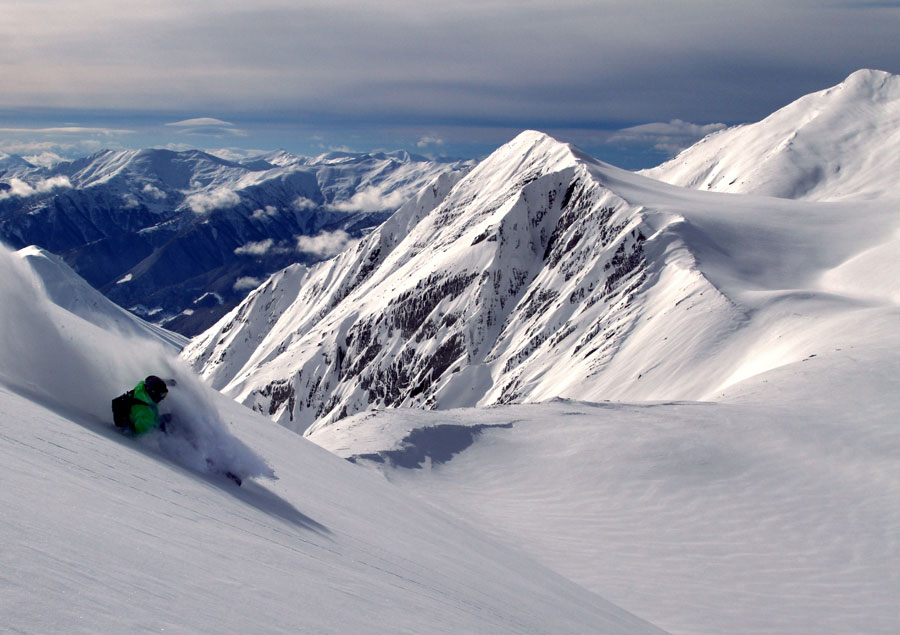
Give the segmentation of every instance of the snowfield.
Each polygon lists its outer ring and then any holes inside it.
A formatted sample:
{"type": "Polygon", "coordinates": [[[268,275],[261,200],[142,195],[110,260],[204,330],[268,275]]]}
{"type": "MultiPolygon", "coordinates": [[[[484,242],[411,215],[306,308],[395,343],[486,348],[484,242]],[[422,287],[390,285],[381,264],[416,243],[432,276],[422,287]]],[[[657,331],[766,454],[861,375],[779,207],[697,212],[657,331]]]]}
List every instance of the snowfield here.
{"type": "Polygon", "coordinates": [[[462,521],[412,497],[203,386],[157,337],[99,328],[50,300],[41,283],[24,261],[1,247],[0,314],[4,326],[0,347],[0,599],[3,631],[32,633],[253,632],[279,633],[425,632],[544,633],[567,632],[649,633],[660,631],[462,521]],[[110,423],[109,400],[151,371],[179,379],[160,409],[172,409],[200,435],[197,449],[155,434],[136,440],[117,433],[110,423]],[[245,476],[243,488],[206,469],[208,456],[245,476]]]}
{"type": "Polygon", "coordinates": [[[762,375],[730,392],[716,402],[600,403],[554,400],[546,403],[444,411],[388,410],[360,414],[309,434],[311,439],[324,447],[380,472],[392,483],[475,524],[575,582],[672,633],[889,633],[898,631],[900,503],[900,368],[895,339],[890,347],[858,348],[819,356],[762,375]],[[458,433],[475,424],[486,427],[473,436],[458,433]]]}

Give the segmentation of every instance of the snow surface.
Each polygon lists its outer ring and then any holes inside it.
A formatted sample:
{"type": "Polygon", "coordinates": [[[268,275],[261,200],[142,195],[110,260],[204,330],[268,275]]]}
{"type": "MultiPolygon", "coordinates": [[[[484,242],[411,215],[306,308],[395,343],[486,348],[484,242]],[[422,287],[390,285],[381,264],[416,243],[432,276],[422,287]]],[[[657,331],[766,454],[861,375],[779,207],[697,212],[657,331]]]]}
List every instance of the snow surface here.
{"type": "Polygon", "coordinates": [[[112,331],[156,339],[169,346],[175,351],[180,351],[188,342],[187,338],[145,321],[115,304],[89,285],[60,258],[36,246],[29,246],[15,253],[27,264],[38,278],[42,288],[48,299],[55,304],[95,325],[112,331]]]}
{"type": "Polygon", "coordinates": [[[660,166],[641,172],[645,175],[681,186],[721,192],[746,193],[813,200],[856,200],[900,197],[897,175],[900,169],[900,77],[883,71],[864,69],[854,73],[839,85],[801,98],[757,123],[744,125],[714,133],[660,166]]]}
{"type": "Polygon", "coordinates": [[[0,612],[3,631],[37,633],[155,632],[204,633],[290,632],[343,633],[359,632],[534,633],[573,632],[648,633],[660,631],[467,524],[419,501],[203,386],[155,335],[101,329],[49,299],[40,280],[22,259],[0,246],[0,440],[0,612]],[[136,440],[116,432],[110,423],[109,400],[150,372],[179,380],[161,406],[194,432],[194,445],[155,433],[136,440]],[[243,488],[207,470],[206,458],[245,477],[243,488]]]}
{"type": "MultiPolygon", "coordinates": [[[[892,633],[900,631],[900,541],[900,363],[897,337],[881,342],[873,336],[869,345],[827,353],[763,374],[730,390],[716,402],[600,403],[554,400],[546,403],[444,411],[391,410],[363,413],[311,432],[310,439],[344,457],[369,455],[357,462],[381,469],[390,481],[484,528],[566,577],[673,633],[892,633]],[[443,464],[425,460],[418,470],[391,464],[398,450],[410,453],[410,433],[440,426],[464,427],[512,424],[510,428],[484,429],[472,445],[443,464]]],[[[445,445],[431,450],[460,449],[445,445]]]]}

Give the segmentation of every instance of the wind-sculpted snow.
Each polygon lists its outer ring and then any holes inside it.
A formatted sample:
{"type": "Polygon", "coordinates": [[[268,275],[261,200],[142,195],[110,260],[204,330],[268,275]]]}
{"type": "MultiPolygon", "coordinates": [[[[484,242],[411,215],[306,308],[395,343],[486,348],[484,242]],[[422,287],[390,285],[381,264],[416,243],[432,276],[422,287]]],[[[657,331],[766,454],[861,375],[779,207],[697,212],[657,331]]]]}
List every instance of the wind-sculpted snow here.
{"type": "Polygon", "coordinates": [[[96,326],[125,335],[154,338],[178,351],[184,347],[188,340],[182,336],[145,321],[113,303],[89,285],[58,257],[38,247],[30,246],[18,251],[16,255],[24,260],[38,278],[43,289],[50,301],[96,326]]]}
{"type": "Polygon", "coordinates": [[[170,438],[156,432],[136,441],[188,467],[201,471],[229,469],[243,476],[274,476],[265,461],[232,435],[206,396],[209,391],[178,358],[172,344],[173,338],[152,329],[142,327],[134,317],[116,316],[116,307],[103,298],[91,298],[89,286],[61,264],[32,251],[28,262],[0,245],[0,268],[4,273],[0,283],[0,322],[4,325],[0,346],[0,384],[98,432],[112,428],[111,400],[150,374],[177,379],[169,396],[160,406],[160,412],[171,414],[183,433],[170,438]],[[29,263],[43,263],[42,278],[38,278],[29,263]],[[85,297],[94,304],[85,304],[85,297]],[[56,295],[47,296],[48,289],[56,295]]]}
{"type": "Polygon", "coordinates": [[[759,122],[714,133],[660,166],[643,172],[648,176],[681,186],[721,192],[746,193],[806,200],[856,200],[900,197],[897,175],[900,167],[900,77],[881,71],[861,70],[852,74],[840,85],[803,97],[759,122]]]}

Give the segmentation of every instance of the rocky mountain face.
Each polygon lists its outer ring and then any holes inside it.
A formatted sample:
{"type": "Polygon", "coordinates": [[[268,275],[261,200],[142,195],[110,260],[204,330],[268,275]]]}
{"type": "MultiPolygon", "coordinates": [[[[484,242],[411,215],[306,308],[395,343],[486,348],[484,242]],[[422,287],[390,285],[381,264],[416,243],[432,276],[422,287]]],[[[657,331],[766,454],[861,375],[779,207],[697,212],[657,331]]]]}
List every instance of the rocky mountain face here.
{"type": "Polygon", "coordinates": [[[680,186],[712,191],[757,194],[791,199],[824,200],[874,199],[900,196],[896,177],[900,169],[900,77],[886,72],[866,69],[855,72],[837,86],[805,96],[777,111],[762,121],[717,132],[685,150],[672,160],[641,173],[680,186]]]}
{"type": "Polygon", "coordinates": [[[465,163],[435,162],[402,152],[366,154],[333,153],[314,158],[297,157],[281,151],[235,163],[198,151],[143,150],[118,152],[108,151],[46,170],[11,156],[0,161],[0,237],[15,248],[35,244],[61,256],[73,269],[115,302],[146,318],[187,335],[201,331],[226,312],[271,273],[295,262],[311,264],[327,257],[383,221],[418,189],[443,171],[465,168],[465,163]]]}
{"type": "MultiPolygon", "coordinates": [[[[493,154],[462,179],[459,174],[442,177],[355,247],[332,260],[309,268],[295,266],[276,274],[232,312],[185,349],[184,356],[216,387],[301,433],[316,421],[327,422],[373,407],[415,406],[433,408],[506,403],[551,397],[597,380],[637,322],[636,296],[659,282],[661,274],[660,254],[674,245],[658,231],[674,217],[648,211],[617,194],[607,181],[642,179],[594,160],[574,148],[535,132],[526,132],[493,154]]],[[[716,290],[700,275],[687,275],[680,282],[683,295],[708,290],[707,301],[715,303],[716,290]]],[[[618,380],[623,387],[635,381],[637,373],[618,380]]]]}

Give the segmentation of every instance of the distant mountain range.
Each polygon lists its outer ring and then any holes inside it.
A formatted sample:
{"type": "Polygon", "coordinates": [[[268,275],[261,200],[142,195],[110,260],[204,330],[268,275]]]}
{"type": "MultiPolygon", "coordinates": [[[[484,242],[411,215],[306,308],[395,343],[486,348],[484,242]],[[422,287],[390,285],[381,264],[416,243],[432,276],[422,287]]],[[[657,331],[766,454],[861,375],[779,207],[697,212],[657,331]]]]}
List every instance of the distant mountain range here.
{"type": "MultiPolygon", "coordinates": [[[[899,298],[895,275],[869,275],[895,261],[896,242],[882,246],[886,236],[896,235],[896,200],[900,194],[891,162],[864,175],[871,188],[845,190],[858,178],[847,170],[819,172],[815,186],[782,191],[810,201],[692,191],[606,165],[539,132],[525,132],[467,173],[457,172],[438,179],[353,248],[311,268],[295,265],[277,273],[183,352],[185,356],[213,386],[297,431],[330,424],[348,415],[376,407],[444,408],[545,400],[556,396],[580,399],[704,399],[753,375],[793,362],[845,340],[866,310],[873,329],[881,328],[880,312],[899,298]],[[821,203],[814,195],[840,192],[843,202],[821,203]]],[[[844,95],[827,116],[833,122],[857,122],[848,114],[895,112],[895,77],[864,71],[830,92],[844,95]]],[[[863,161],[861,140],[838,125],[820,130],[816,147],[833,147],[831,156],[796,143],[791,153],[797,166],[863,161]]],[[[778,122],[786,140],[794,139],[815,116],[823,116],[821,98],[805,98],[765,120],[778,122]]],[[[748,168],[761,165],[784,143],[746,141],[758,154],[740,154],[747,187],[763,188],[770,182],[748,168]]],[[[866,152],[874,156],[890,153],[875,136],[866,152]]],[[[724,156],[714,171],[730,175],[734,169],[724,156]]],[[[886,125],[874,114],[868,128],[879,130],[886,125]]],[[[738,128],[768,136],[768,126],[738,128]]],[[[697,144],[699,149],[712,145],[721,133],[697,144]]],[[[680,159],[685,163],[700,150],[688,151],[680,159]]]]}
{"type": "Polygon", "coordinates": [[[209,326],[273,272],[295,262],[313,263],[329,256],[386,219],[401,204],[441,172],[468,168],[465,162],[433,161],[403,152],[362,154],[338,152],[309,158],[278,151],[234,163],[200,151],[179,152],[152,150],[108,152],[42,169],[10,154],[0,158],[0,238],[15,248],[37,245],[61,256],[72,268],[113,301],[141,316],[189,336],[209,326]]]}

